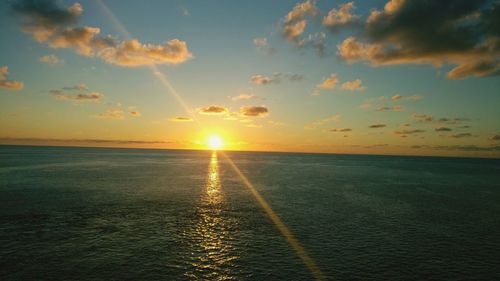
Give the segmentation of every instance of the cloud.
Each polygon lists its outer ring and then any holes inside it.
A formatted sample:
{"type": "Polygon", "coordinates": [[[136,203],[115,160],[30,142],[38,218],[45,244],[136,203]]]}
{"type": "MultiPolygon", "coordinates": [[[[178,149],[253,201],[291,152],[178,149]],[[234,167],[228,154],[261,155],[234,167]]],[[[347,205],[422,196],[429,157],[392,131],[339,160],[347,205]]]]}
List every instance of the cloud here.
{"type": "Polygon", "coordinates": [[[391,98],[392,101],[405,100],[410,100],[415,101],[423,99],[423,97],[422,96],[414,95],[408,96],[404,96],[397,94],[395,96],[394,94],[391,98]]]}
{"type": "Polygon", "coordinates": [[[240,108],[240,112],[243,116],[250,117],[263,117],[269,114],[269,111],[267,107],[263,106],[244,106],[240,108]]]}
{"type": "Polygon", "coordinates": [[[270,76],[256,75],[251,76],[250,81],[252,83],[258,85],[276,84],[281,82],[281,79],[284,78],[290,81],[300,81],[304,79],[304,76],[300,74],[289,74],[275,73],[270,76]]]}
{"type": "Polygon", "coordinates": [[[99,102],[103,99],[104,95],[103,94],[98,92],[82,93],[74,95],[69,94],[64,92],[60,90],[51,90],[50,92],[52,93],[54,98],[58,100],[67,101],[91,102],[99,102]]]}
{"type": "Polygon", "coordinates": [[[89,90],[87,85],[83,83],[79,83],[81,84],[77,84],[73,86],[71,86],[63,87],[64,90],[74,90],[83,91],[87,91],[89,90]]]}
{"type": "Polygon", "coordinates": [[[500,146],[488,146],[466,145],[438,145],[434,146],[426,145],[412,145],[414,146],[410,146],[410,148],[417,149],[428,149],[439,150],[458,151],[500,151],[500,146]]]}
{"type": "Polygon", "coordinates": [[[253,43],[258,47],[264,47],[268,45],[268,43],[267,38],[255,38],[254,40],[253,38],[253,43]]]}
{"type": "Polygon", "coordinates": [[[302,35],[307,24],[307,20],[301,20],[297,22],[285,25],[283,29],[283,34],[288,41],[293,41],[291,42],[298,40],[297,38],[302,35]]]}
{"type": "Polygon", "coordinates": [[[101,119],[120,120],[124,119],[124,111],[118,108],[111,108],[106,111],[98,114],[97,113],[96,118],[101,119]]]}
{"type": "Polygon", "coordinates": [[[7,65],[2,67],[0,67],[0,88],[3,88],[11,90],[20,90],[24,88],[24,83],[17,81],[13,80],[9,80],[7,77],[9,73],[7,65]]]}
{"type": "Polygon", "coordinates": [[[464,122],[470,121],[470,119],[468,118],[441,118],[437,120],[439,121],[438,122],[449,124],[451,125],[456,124],[460,124],[464,122]]]}
{"type": "Polygon", "coordinates": [[[340,4],[338,9],[334,9],[330,10],[328,14],[323,17],[322,24],[326,27],[335,32],[339,27],[347,26],[357,21],[359,17],[353,14],[352,14],[351,10],[355,9],[354,2],[349,2],[342,4],[340,4]]]}
{"type": "Polygon", "coordinates": [[[295,22],[304,18],[308,15],[312,16],[317,15],[318,11],[315,5],[314,1],[308,0],[302,3],[297,3],[294,7],[292,11],[291,11],[286,15],[284,20],[285,24],[292,23],[290,22],[295,22]]]}
{"type": "Polygon", "coordinates": [[[336,115],[332,115],[323,119],[318,120],[313,122],[312,123],[305,126],[305,129],[314,129],[328,123],[332,122],[336,122],[340,121],[341,116],[338,114],[334,114],[336,115]]]}
{"type": "Polygon", "coordinates": [[[447,127],[439,127],[434,129],[436,130],[434,131],[439,132],[447,132],[452,131],[452,129],[447,127]]]}
{"type": "Polygon", "coordinates": [[[394,133],[398,135],[403,135],[416,134],[425,132],[425,130],[418,129],[414,129],[412,130],[396,130],[394,133]]]}
{"type": "Polygon", "coordinates": [[[374,125],[370,125],[369,128],[382,128],[386,127],[386,124],[372,124],[374,125]]]}
{"type": "Polygon", "coordinates": [[[86,143],[105,144],[109,143],[110,144],[162,144],[175,143],[170,141],[159,141],[137,140],[119,140],[97,139],[69,139],[37,138],[10,138],[0,138],[0,141],[10,141],[33,142],[53,142],[76,143],[86,143]]]}
{"type": "Polygon", "coordinates": [[[304,80],[304,75],[300,74],[285,74],[285,76],[288,80],[293,81],[300,81],[304,80]]]}
{"type": "Polygon", "coordinates": [[[314,39],[312,38],[306,39],[301,42],[300,36],[304,33],[307,23],[306,17],[311,16],[316,16],[319,12],[315,5],[315,2],[311,0],[308,0],[302,3],[297,3],[292,10],[285,17],[283,21],[284,23],[282,31],[283,36],[290,42],[296,46],[300,47],[301,46],[311,45],[310,39],[314,39]]]}
{"type": "Polygon", "coordinates": [[[470,133],[461,133],[453,135],[449,136],[452,138],[459,138],[472,137],[472,134],[470,133]]]}
{"type": "Polygon", "coordinates": [[[249,123],[250,124],[246,124],[245,127],[254,128],[262,128],[263,126],[259,124],[249,123]]]}
{"type": "Polygon", "coordinates": [[[268,42],[267,38],[263,37],[264,38],[254,38],[253,41],[254,45],[256,46],[257,50],[267,55],[271,55],[275,53],[276,51],[276,49],[272,47],[270,47],[268,42]]]}
{"type": "Polygon", "coordinates": [[[41,62],[46,63],[52,65],[63,64],[64,62],[65,61],[56,56],[52,54],[50,55],[45,55],[40,57],[39,60],[41,62]]]}
{"type": "Polygon", "coordinates": [[[349,128],[348,128],[332,128],[327,131],[332,132],[349,132],[353,130],[349,128]]]}
{"type": "Polygon", "coordinates": [[[268,121],[267,123],[273,126],[282,127],[280,126],[285,126],[286,124],[284,122],[276,121],[268,121]]]}
{"type": "Polygon", "coordinates": [[[430,122],[434,120],[433,116],[425,114],[413,114],[412,117],[415,121],[422,122],[430,122]]]}
{"type": "Polygon", "coordinates": [[[366,90],[365,86],[364,88],[360,79],[355,79],[355,80],[344,82],[341,87],[341,89],[345,90],[354,91],[362,91],[366,90]]]}
{"type": "Polygon", "coordinates": [[[31,34],[36,41],[47,44],[50,48],[73,48],[79,55],[90,56],[96,56],[111,64],[128,67],[162,64],[179,64],[189,59],[193,56],[188,49],[186,42],[175,39],[159,44],[144,44],[135,39],[120,41],[110,36],[100,36],[100,27],[76,26],[84,9],[78,2],[67,8],[60,7],[56,1],[45,1],[25,0],[16,2],[12,6],[13,10],[24,17],[23,31],[31,34]]]}
{"type": "Polygon", "coordinates": [[[324,56],[326,53],[326,34],[323,32],[315,32],[317,33],[310,34],[304,38],[296,40],[296,44],[295,42],[296,47],[300,48],[311,47],[315,49],[319,57],[324,56]]]}
{"type": "Polygon", "coordinates": [[[140,117],[141,115],[142,114],[138,111],[136,110],[132,110],[128,112],[130,113],[129,114],[133,117],[140,117]]]}
{"type": "Polygon", "coordinates": [[[229,111],[228,109],[222,106],[216,105],[212,105],[210,106],[198,109],[198,113],[200,114],[209,115],[224,115],[228,113],[229,111]]]}
{"type": "Polygon", "coordinates": [[[89,90],[85,84],[82,83],[67,87],[63,87],[62,89],[52,90],[50,92],[55,99],[63,101],[89,102],[100,102],[104,98],[104,94],[97,92],[89,90]],[[70,93],[72,92],[78,92],[76,93],[70,93]]]}
{"type": "Polygon", "coordinates": [[[177,116],[179,117],[174,117],[170,119],[169,120],[173,122],[192,122],[193,120],[193,119],[189,117],[177,116]]]}
{"type": "Polygon", "coordinates": [[[319,89],[333,89],[338,82],[338,79],[336,74],[331,74],[330,77],[327,78],[323,80],[320,84],[316,85],[316,88],[319,89]]]}
{"type": "Polygon", "coordinates": [[[397,105],[393,106],[391,106],[381,107],[376,110],[377,111],[381,112],[384,111],[403,111],[404,109],[404,107],[397,105]]]}
{"type": "Polygon", "coordinates": [[[362,36],[366,42],[361,42],[355,37],[349,37],[337,46],[339,56],[348,62],[365,61],[374,66],[401,64],[429,64],[438,67],[449,63],[455,67],[446,74],[449,79],[462,79],[472,76],[480,77],[500,74],[500,44],[498,18],[500,11],[500,4],[496,1],[443,0],[437,1],[405,0],[389,0],[383,10],[373,10],[367,20],[362,36]]]}
{"type": "Polygon", "coordinates": [[[260,85],[265,85],[275,83],[279,83],[280,81],[280,74],[273,74],[272,76],[254,75],[252,76],[250,80],[253,84],[260,85]]]}
{"type": "Polygon", "coordinates": [[[248,93],[240,93],[240,94],[236,96],[230,97],[232,101],[247,100],[256,99],[257,97],[256,95],[248,93]]]}

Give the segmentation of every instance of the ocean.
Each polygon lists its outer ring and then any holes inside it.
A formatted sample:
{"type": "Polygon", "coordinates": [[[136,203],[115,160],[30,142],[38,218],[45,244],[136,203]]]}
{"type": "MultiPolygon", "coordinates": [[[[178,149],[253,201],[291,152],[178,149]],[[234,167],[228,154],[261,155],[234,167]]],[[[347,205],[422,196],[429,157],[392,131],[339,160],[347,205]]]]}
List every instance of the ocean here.
{"type": "MultiPolygon", "coordinates": [[[[315,280],[313,276],[221,152],[164,150],[14,146],[0,146],[0,280],[315,280]]],[[[295,237],[328,280],[500,280],[500,159],[492,159],[308,154],[292,153],[225,152],[295,237]]]]}

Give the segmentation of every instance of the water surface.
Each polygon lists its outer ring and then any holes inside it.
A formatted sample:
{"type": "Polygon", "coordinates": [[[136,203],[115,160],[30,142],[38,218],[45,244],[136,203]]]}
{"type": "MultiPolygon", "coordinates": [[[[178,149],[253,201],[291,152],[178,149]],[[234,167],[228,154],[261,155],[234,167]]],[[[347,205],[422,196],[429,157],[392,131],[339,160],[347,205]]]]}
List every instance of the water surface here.
{"type": "MultiPolygon", "coordinates": [[[[0,280],[64,280],[69,279],[98,280],[311,280],[311,275],[225,159],[208,151],[193,151],[0,146],[0,280]]],[[[229,152],[229,156],[248,178],[295,235],[326,275],[334,280],[500,280],[500,160],[490,159],[375,156],[229,152]]]]}

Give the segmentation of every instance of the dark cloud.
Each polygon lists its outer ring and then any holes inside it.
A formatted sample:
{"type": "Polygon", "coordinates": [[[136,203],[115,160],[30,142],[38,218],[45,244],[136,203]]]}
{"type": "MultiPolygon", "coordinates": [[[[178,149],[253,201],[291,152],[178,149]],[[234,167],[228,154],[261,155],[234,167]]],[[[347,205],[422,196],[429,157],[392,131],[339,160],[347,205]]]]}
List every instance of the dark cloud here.
{"type": "Polygon", "coordinates": [[[353,130],[349,128],[333,128],[328,130],[330,132],[349,132],[353,130]]]}
{"type": "Polygon", "coordinates": [[[211,115],[223,115],[228,113],[229,111],[228,109],[222,106],[216,105],[212,105],[207,107],[198,109],[198,111],[200,114],[211,115]]]}
{"type": "Polygon", "coordinates": [[[415,121],[424,122],[430,122],[434,120],[433,116],[425,114],[413,114],[412,117],[415,121]]]}
{"type": "Polygon", "coordinates": [[[240,108],[240,112],[243,116],[252,117],[262,117],[268,115],[269,112],[267,107],[263,106],[244,106],[240,108]]]}
{"type": "Polygon", "coordinates": [[[289,74],[275,73],[269,76],[259,75],[252,75],[250,79],[251,83],[258,85],[276,84],[281,82],[282,79],[286,79],[290,81],[300,81],[304,79],[304,75],[300,74],[289,74]]]}
{"type": "Polygon", "coordinates": [[[452,131],[452,129],[447,127],[439,127],[434,129],[436,130],[434,131],[439,132],[447,132],[452,131]]]}
{"type": "Polygon", "coordinates": [[[164,144],[173,143],[175,142],[163,141],[155,141],[133,140],[118,140],[96,139],[58,139],[46,138],[48,139],[40,138],[0,138],[0,141],[5,142],[17,141],[22,142],[53,142],[76,143],[84,143],[107,144],[164,144]]]}
{"type": "Polygon", "coordinates": [[[170,121],[175,122],[192,122],[193,120],[193,119],[189,117],[185,117],[179,116],[180,117],[175,117],[170,119],[170,121]]]}
{"type": "Polygon", "coordinates": [[[500,141],[500,135],[495,135],[491,137],[490,136],[490,140],[495,141],[500,141]]]}
{"type": "Polygon", "coordinates": [[[67,8],[63,8],[59,6],[57,1],[45,0],[25,0],[21,1],[13,2],[12,9],[16,12],[29,16],[30,22],[26,22],[27,26],[35,26],[53,27],[61,25],[68,25],[77,23],[83,10],[82,6],[78,2],[67,8]]]}
{"type": "Polygon", "coordinates": [[[381,112],[382,111],[403,111],[404,109],[404,107],[397,105],[393,106],[389,106],[381,107],[376,110],[377,111],[381,112]]]}
{"type": "Polygon", "coordinates": [[[438,150],[457,151],[500,151],[500,146],[488,146],[466,145],[434,145],[436,146],[428,145],[412,145],[414,146],[410,146],[410,148],[417,149],[427,149],[438,150]]]}
{"type": "Polygon", "coordinates": [[[425,132],[425,130],[417,129],[413,129],[415,130],[396,130],[394,133],[398,135],[403,135],[416,134],[425,132]]]}
{"type": "Polygon", "coordinates": [[[349,62],[361,60],[367,61],[374,65],[380,65],[414,63],[420,64],[425,63],[440,66],[446,63],[454,65],[453,69],[447,73],[448,78],[461,79],[472,76],[500,75],[500,61],[498,57],[500,53],[500,34],[498,20],[500,16],[500,2],[483,0],[445,0],[433,1],[411,0],[389,0],[382,11],[373,10],[367,20],[362,38],[366,42],[361,42],[358,38],[350,37],[338,45],[338,54],[349,62]]]}
{"type": "Polygon", "coordinates": [[[387,126],[384,124],[372,124],[374,125],[370,125],[369,128],[382,128],[387,126]]]}
{"type": "Polygon", "coordinates": [[[472,137],[472,134],[470,133],[461,133],[453,135],[452,135],[449,137],[455,138],[459,138],[472,137]]]}
{"type": "Polygon", "coordinates": [[[73,86],[63,87],[62,89],[54,90],[49,91],[55,99],[65,101],[89,102],[100,102],[104,98],[104,94],[97,92],[91,92],[85,84],[78,84],[73,86]]]}

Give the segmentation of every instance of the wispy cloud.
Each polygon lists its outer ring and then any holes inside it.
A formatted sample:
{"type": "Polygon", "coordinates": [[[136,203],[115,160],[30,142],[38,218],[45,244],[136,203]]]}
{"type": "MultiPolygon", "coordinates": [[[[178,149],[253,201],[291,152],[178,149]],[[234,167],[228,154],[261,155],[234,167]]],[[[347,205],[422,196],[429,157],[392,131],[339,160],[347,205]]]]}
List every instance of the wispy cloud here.
{"type": "Polygon", "coordinates": [[[84,84],[78,84],[76,85],[67,87],[63,87],[62,89],[51,90],[50,92],[55,99],[63,101],[88,102],[100,102],[104,98],[104,94],[97,92],[93,91],[89,91],[88,87],[84,84]],[[77,93],[70,93],[75,92],[77,93]]]}
{"type": "Polygon", "coordinates": [[[104,112],[97,114],[95,117],[99,119],[120,120],[124,119],[124,113],[122,109],[116,108],[110,108],[104,112]]]}
{"type": "Polygon", "coordinates": [[[330,132],[349,132],[353,130],[350,128],[332,128],[327,130],[330,132]]]}
{"type": "Polygon", "coordinates": [[[472,137],[472,134],[470,133],[458,133],[460,134],[456,134],[449,136],[452,138],[461,138],[472,137]]]}
{"type": "Polygon", "coordinates": [[[7,79],[9,72],[7,65],[2,67],[0,67],[0,87],[3,88],[11,90],[20,90],[24,88],[24,83],[18,81],[7,79]]]}
{"type": "Polygon", "coordinates": [[[234,101],[247,100],[256,99],[257,97],[256,95],[249,93],[242,92],[242,93],[238,94],[240,95],[230,97],[231,100],[234,101]]]}
{"type": "Polygon", "coordinates": [[[314,129],[318,127],[322,126],[331,122],[339,122],[341,117],[339,114],[336,114],[313,122],[305,126],[305,129],[314,129]]]}
{"type": "Polygon", "coordinates": [[[53,54],[49,55],[46,55],[39,57],[39,61],[47,64],[54,65],[59,65],[64,63],[64,60],[60,58],[53,54]]]}
{"type": "Polygon", "coordinates": [[[193,120],[192,118],[188,117],[181,116],[177,116],[177,117],[170,118],[169,120],[173,122],[192,122],[193,120]]]}
{"type": "Polygon", "coordinates": [[[404,96],[397,94],[395,96],[394,94],[391,98],[392,101],[405,100],[410,100],[415,101],[423,99],[423,97],[421,96],[416,95],[404,96]]]}
{"type": "Polygon", "coordinates": [[[364,91],[367,89],[362,85],[362,81],[359,79],[355,79],[355,80],[344,82],[341,87],[341,89],[345,90],[354,91],[364,91]]]}
{"type": "Polygon", "coordinates": [[[394,133],[394,134],[399,135],[407,135],[423,133],[426,131],[424,130],[418,129],[415,129],[411,130],[396,130],[394,133]]]}
{"type": "Polygon", "coordinates": [[[269,76],[259,75],[255,75],[251,76],[250,81],[252,83],[256,85],[262,85],[275,84],[280,83],[282,79],[286,79],[290,81],[300,81],[304,79],[304,76],[300,74],[291,74],[289,73],[285,74],[279,73],[275,73],[269,76]]]}
{"type": "Polygon", "coordinates": [[[268,42],[267,38],[263,37],[261,38],[254,38],[253,41],[254,44],[259,52],[260,52],[267,55],[271,55],[275,53],[276,51],[276,49],[270,46],[268,42]]]}
{"type": "Polygon", "coordinates": [[[432,115],[422,114],[417,113],[412,115],[413,120],[420,122],[431,122],[435,119],[434,118],[432,115]]]}
{"type": "Polygon", "coordinates": [[[384,111],[403,111],[404,109],[404,107],[403,106],[395,105],[393,106],[387,106],[378,108],[375,110],[380,112],[384,111]]]}

